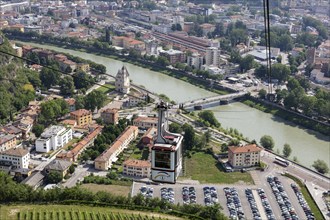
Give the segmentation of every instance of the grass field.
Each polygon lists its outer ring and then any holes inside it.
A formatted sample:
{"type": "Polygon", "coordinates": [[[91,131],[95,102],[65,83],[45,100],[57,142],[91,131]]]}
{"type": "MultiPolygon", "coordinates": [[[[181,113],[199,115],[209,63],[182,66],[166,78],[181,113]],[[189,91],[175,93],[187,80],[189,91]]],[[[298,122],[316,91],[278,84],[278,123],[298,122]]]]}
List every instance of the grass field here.
{"type": "Polygon", "coordinates": [[[116,185],[110,185],[92,184],[82,184],[80,187],[87,189],[95,193],[99,191],[103,191],[112,193],[114,195],[124,196],[126,197],[128,196],[130,191],[131,191],[131,187],[130,186],[116,185]]]}
{"type": "Polygon", "coordinates": [[[111,84],[106,84],[103,86],[101,86],[96,89],[96,90],[100,91],[105,94],[106,94],[114,90],[115,88],[115,86],[111,84]]]}
{"type": "Polygon", "coordinates": [[[110,220],[139,219],[143,220],[156,219],[180,219],[180,218],[172,216],[148,212],[134,211],[123,209],[100,207],[81,206],[73,205],[15,205],[13,206],[0,206],[0,219],[3,220],[110,220]]]}
{"type": "Polygon", "coordinates": [[[254,184],[253,180],[251,176],[248,172],[244,173],[236,172],[231,172],[227,173],[223,171],[220,165],[212,156],[212,155],[201,152],[193,154],[191,158],[185,158],[185,177],[193,180],[197,180],[201,183],[218,183],[231,184],[236,183],[242,181],[246,183],[254,184]]]}

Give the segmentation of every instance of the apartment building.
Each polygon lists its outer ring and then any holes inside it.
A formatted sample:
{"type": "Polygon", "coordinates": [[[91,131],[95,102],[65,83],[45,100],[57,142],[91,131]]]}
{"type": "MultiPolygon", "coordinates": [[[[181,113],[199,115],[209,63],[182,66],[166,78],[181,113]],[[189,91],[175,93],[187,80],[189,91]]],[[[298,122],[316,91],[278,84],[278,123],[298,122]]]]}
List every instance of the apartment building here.
{"type": "Polygon", "coordinates": [[[75,145],[72,147],[74,148],[69,151],[61,153],[56,156],[57,158],[69,161],[76,162],[81,154],[85,149],[90,147],[94,145],[94,142],[95,140],[101,132],[103,128],[102,126],[98,126],[95,128],[87,135],[75,145]]]}
{"type": "Polygon", "coordinates": [[[4,151],[0,153],[0,162],[3,166],[3,164],[8,164],[6,165],[11,166],[11,169],[19,169],[21,168],[28,169],[30,157],[30,155],[28,151],[24,149],[20,148],[15,148],[17,149],[9,149],[4,151]]]}
{"type": "Polygon", "coordinates": [[[259,164],[260,160],[260,153],[263,149],[254,144],[250,144],[243,146],[239,147],[235,146],[230,146],[228,149],[228,162],[235,168],[241,168],[255,166],[259,164]]]}
{"type": "Polygon", "coordinates": [[[3,134],[1,135],[0,136],[0,152],[14,148],[16,145],[16,136],[12,134],[3,134]]]}
{"type": "Polygon", "coordinates": [[[206,49],[205,60],[205,65],[208,66],[212,65],[213,66],[219,66],[220,50],[218,48],[214,47],[209,47],[206,49]]]}
{"type": "Polygon", "coordinates": [[[53,125],[45,130],[41,135],[36,141],[36,151],[39,152],[48,152],[52,150],[56,150],[62,147],[68,143],[72,138],[72,130],[73,129],[58,125],[53,125]]]}
{"type": "Polygon", "coordinates": [[[181,63],[185,63],[186,61],[186,56],[184,52],[178,50],[170,49],[171,50],[164,51],[160,51],[160,56],[166,57],[171,64],[174,64],[178,62],[181,63]]]}
{"type": "Polygon", "coordinates": [[[108,124],[117,124],[119,119],[119,116],[118,109],[111,109],[110,108],[103,110],[101,113],[101,117],[104,122],[108,124]]]}
{"type": "Polygon", "coordinates": [[[94,162],[95,169],[100,170],[107,170],[111,167],[113,162],[117,161],[117,156],[128,146],[131,141],[135,140],[138,134],[138,128],[135,126],[128,126],[122,133],[109,147],[109,148],[105,150],[102,154],[97,157],[94,162]]]}
{"type": "Polygon", "coordinates": [[[140,116],[133,120],[133,125],[138,127],[140,129],[146,130],[152,127],[157,127],[158,122],[158,118],[156,117],[146,117],[140,116]]]}
{"type": "Polygon", "coordinates": [[[92,112],[88,110],[84,109],[80,109],[75,111],[74,111],[70,113],[70,118],[74,120],[76,120],[78,126],[81,126],[90,124],[92,121],[92,112]]]}
{"type": "Polygon", "coordinates": [[[137,177],[145,178],[145,177],[149,178],[150,176],[151,168],[151,164],[149,161],[141,160],[130,159],[123,162],[123,174],[126,175],[137,177]]]}

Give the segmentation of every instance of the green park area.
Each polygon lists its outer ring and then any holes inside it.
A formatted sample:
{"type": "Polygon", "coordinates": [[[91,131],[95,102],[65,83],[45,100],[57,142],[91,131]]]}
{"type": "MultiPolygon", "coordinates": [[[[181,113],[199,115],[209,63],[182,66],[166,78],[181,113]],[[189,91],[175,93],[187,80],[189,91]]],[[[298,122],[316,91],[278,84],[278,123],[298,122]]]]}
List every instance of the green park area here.
{"type": "Polygon", "coordinates": [[[161,219],[181,219],[173,216],[148,212],[136,211],[121,209],[101,207],[82,206],[72,205],[15,205],[13,206],[1,206],[0,213],[0,219],[7,220],[109,220],[132,219],[142,220],[161,219]]]}
{"type": "Polygon", "coordinates": [[[230,172],[228,173],[223,170],[219,162],[209,154],[202,152],[198,152],[193,154],[192,154],[190,158],[185,158],[185,178],[189,178],[193,180],[197,180],[201,183],[209,183],[228,184],[232,184],[240,182],[244,182],[248,184],[254,184],[253,180],[251,176],[248,172],[243,173],[239,172],[230,172]]]}
{"type": "Polygon", "coordinates": [[[114,90],[115,90],[115,86],[111,84],[106,84],[103,86],[101,86],[96,89],[96,90],[101,92],[105,94],[106,94],[114,90]]]}

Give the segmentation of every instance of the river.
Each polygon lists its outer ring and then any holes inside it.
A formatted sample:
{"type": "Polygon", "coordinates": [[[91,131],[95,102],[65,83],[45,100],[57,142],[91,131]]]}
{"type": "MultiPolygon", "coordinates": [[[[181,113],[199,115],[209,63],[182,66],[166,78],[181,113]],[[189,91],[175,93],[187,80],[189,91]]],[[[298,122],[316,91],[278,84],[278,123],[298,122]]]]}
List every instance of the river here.
{"type": "MultiPolygon", "coordinates": [[[[235,128],[241,132],[245,137],[259,141],[261,136],[267,134],[272,136],[275,142],[275,149],[282,151],[283,145],[286,143],[290,144],[292,151],[291,157],[296,156],[300,163],[310,168],[313,163],[317,158],[325,161],[330,167],[330,144],[329,137],[315,132],[298,127],[270,114],[265,113],[240,103],[233,103],[228,105],[211,108],[219,122],[226,128],[235,128]]],[[[53,46],[31,43],[27,43],[33,46],[40,47],[81,57],[106,66],[108,74],[114,75],[124,64],[128,70],[133,83],[140,85],[153,92],[167,95],[172,101],[181,102],[211,96],[215,94],[185,82],[169,76],[127,63],[109,58],[83,52],[60,48],[53,46]]]]}

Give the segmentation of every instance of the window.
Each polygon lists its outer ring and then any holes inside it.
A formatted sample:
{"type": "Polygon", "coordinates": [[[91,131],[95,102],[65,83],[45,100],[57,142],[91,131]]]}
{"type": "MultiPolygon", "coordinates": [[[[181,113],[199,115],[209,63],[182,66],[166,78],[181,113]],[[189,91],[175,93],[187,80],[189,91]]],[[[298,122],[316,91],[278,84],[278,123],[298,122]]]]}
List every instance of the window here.
{"type": "Polygon", "coordinates": [[[155,167],[170,169],[170,156],[171,152],[165,151],[155,151],[155,167]]]}

